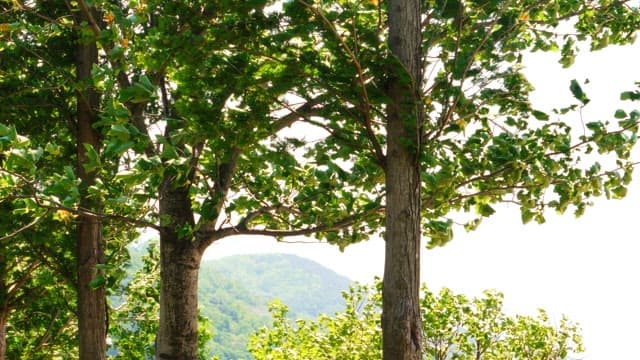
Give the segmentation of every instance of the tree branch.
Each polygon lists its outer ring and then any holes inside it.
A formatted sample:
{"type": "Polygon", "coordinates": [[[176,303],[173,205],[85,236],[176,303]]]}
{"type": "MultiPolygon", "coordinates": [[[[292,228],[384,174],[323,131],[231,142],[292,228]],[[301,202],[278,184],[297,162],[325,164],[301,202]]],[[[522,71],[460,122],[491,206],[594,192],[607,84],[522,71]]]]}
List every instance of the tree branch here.
{"type": "Polygon", "coordinates": [[[236,226],[229,226],[213,231],[200,231],[199,234],[202,243],[208,245],[216,241],[229,236],[248,235],[256,235],[276,237],[287,237],[311,235],[316,233],[337,231],[350,226],[376,213],[382,212],[386,209],[382,204],[372,209],[346,217],[330,225],[325,224],[299,229],[280,230],[270,229],[261,229],[249,228],[247,224],[243,224],[242,221],[236,226]]]}
{"type": "Polygon", "coordinates": [[[48,210],[46,213],[42,215],[37,217],[32,221],[24,226],[10,233],[4,235],[4,236],[0,237],[0,242],[10,239],[31,228],[36,225],[36,224],[42,220],[42,218],[48,215],[48,210]]]}
{"type": "Polygon", "coordinates": [[[10,284],[8,284],[8,288],[7,297],[10,298],[14,296],[16,292],[20,290],[25,283],[30,279],[31,275],[37,268],[41,266],[41,262],[34,262],[29,265],[25,272],[21,278],[10,284]]]}
{"type": "Polygon", "coordinates": [[[274,134],[281,130],[292,125],[292,124],[300,119],[306,119],[316,114],[316,112],[313,108],[321,102],[318,98],[308,101],[298,108],[294,108],[287,104],[280,102],[290,113],[281,117],[274,122],[274,134]]]}
{"type": "Polygon", "coordinates": [[[322,23],[332,32],[340,44],[355,67],[357,72],[359,85],[362,90],[362,95],[364,103],[362,114],[364,118],[364,125],[367,137],[373,146],[377,162],[384,167],[386,157],[378,140],[373,130],[370,110],[372,106],[368,94],[366,87],[366,81],[363,69],[358,58],[355,54],[345,42],[332,23],[322,12],[312,5],[302,0],[297,1],[306,7],[321,19],[322,23]]]}

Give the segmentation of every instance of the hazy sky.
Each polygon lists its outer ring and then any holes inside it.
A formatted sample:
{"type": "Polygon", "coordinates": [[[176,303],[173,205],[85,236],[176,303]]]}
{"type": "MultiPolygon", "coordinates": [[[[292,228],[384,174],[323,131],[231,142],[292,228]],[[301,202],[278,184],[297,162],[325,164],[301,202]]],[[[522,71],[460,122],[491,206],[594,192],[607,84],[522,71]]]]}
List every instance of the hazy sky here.
{"type": "MultiPolygon", "coordinates": [[[[599,200],[578,220],[570,212],[562,216],[549,215],[547,224],[522,226],[518,206],[500,206],[496,215],[484,221],[477,231],[468,234],[459,228],[454,240],[443,248],[424,250],[422,258],[422,279],[433,291],[443,286],[471,296],[480,295],[482,290],[491,288],[504,292],[507,311],[533,314],[537,308],[544,308],[557,320],[563,313],[582,325],[588,360],[602,360],[630,358],[640,353],[637,349],[637,332],[640,325],[640,260],[640,244],[637,232],[640,210],[640,173],[636,172],[637,179],[624,200],[599,200]]],[[[590,84],[583,88],[592,101],[582,112],[583,121],[613,119],[613,112],[620,107],[619,95],[622,90],[635,90],[634,81],[640,81],[640,48],[638,44],[627,48],[611,48],[601,52],[582,54],[571,69],[563,69],[556,63],[557,55],[535,54],[526,58],[527,72],[536,89],[532,101],[542,110],[574,103],[568,86],[571,79],[590,79],[590,84]]],[[[212,258],[242,253],[271,252],[292,253],[315,260],[355,280],[369,283],[375,275],[382,275],[384,264],[384,245],[382,240],[375,239],[348,247],[343,254],[335,247],[318,244],[278,244],[270,238],[231,238],[212,244],[205,257],[212,258]]],[[[567,120],[572,126],[581,127],[579,115],[572,115],[567,120]]],[[[640,102],[625,108],[640,108],[640,102]]],[[[640,160],[640,151],[636,151],[636,158],[640,160]]]]}

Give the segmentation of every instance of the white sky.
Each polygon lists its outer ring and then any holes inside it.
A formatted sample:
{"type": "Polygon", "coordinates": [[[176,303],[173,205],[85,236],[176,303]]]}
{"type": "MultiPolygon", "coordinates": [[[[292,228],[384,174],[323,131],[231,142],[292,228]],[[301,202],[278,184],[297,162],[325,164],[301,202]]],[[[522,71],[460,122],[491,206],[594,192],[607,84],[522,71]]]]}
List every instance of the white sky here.
{"type": "MultiPolygon", "coordinates": [[[[587,351],[585,360],[629,359],[638,356],[637,333],[640,323],[640,260],[640,245],[635,221],[640,221],[640,179],[636,179],[625,200],[599,200],[578,220],[569,212],[563,216],[549,215],[545,225],[530,224],[525,226],[521,224],[519,209],[513,205],[500,206],[496,215],[484,221],[477,231],[468,233],[458,229],[455,239],[443,248],[422,251],[422,279],[434,291],[445,285],[457,292],[473,296],[480,295],[482,290],[492,288],[504,292],[507,311],[534,314],[536,308],[545,308],[555,320],[564,314],[581,324],[587,351]]],[[[557,55],[533,54],[527,60],[527,73],[536,88],[532,101],[543,110],[575,102],[569,91],[570,79],[590,79],[590,84],[582,87],[592,101],[582,112],[584,121],[613,119],[613,112],[620,107],[619,95],[622,90],[635,90],[634,81],[640,81],[640,68],[636,65],[640,57],[640,46],[636,45],[624,48],[611,48],[601,52],[582,54],[571,69],[563,69],[556,63],[557,55]]],[[[211,259],[235,254],[269,252],[293,253],[316,261],[354,280],[370,282],[376,274],[381,277],[384,265],[384,243],[377,239],[351,246],[342,253],[336,247],[320,244],[282,244],[268,238],[235,238],[215,242],[208,250],[204,258],[211,259]]],[[[569,121],[581,127],[579,117],[574,115],[569,121]]],[[[640,160],[640,151],[636,150],[636,158],[640,160]]],[[[638,108],[640,104],[630,104],[638,108]]]]}

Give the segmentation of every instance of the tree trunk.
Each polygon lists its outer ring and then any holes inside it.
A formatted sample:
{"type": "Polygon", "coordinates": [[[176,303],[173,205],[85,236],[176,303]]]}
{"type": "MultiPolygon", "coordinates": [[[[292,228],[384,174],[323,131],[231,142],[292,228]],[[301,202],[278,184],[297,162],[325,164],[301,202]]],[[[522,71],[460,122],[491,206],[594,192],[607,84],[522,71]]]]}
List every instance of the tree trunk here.
{"type": "Polygon", "coordinates": [[[160,213],[161,218],[169,219],[169,223],[160,233],[160,254],[161,262],[160,317],[159,328],[156,345],[156,358],[164,360],[196,360],[198,356],[198,323],[197,319],[198,311],[198,274],[202,252],[190,235],[181,237],[176,229],[194,226],[193,215],[190,206],[189,192],[186,188],[171,190],[170,178],[166,178],[160,194],[160,213]]]}
{"type": "Polygon", "coordinates": [[[4,255],[0,253],[0,360],[5,360],[6,358],[7,344],[6,340],[7,336],[6,329],[8,317],[9,308],[8,304],[7,273],[8,270],[4,255]]]}
{"type": "Polygon", "coordinates": [[[7,345],[6,340],[7,335],[6,330],[7,323],[8,317],[8,308],[4,307],[0,311],[0,360],[5,360],[6,358],[7,345]]]}
{"type": "MultiPolygon", "coordinates": [[[[78,309],[79,354],[80,360],[98,360],[106,358],[106,305],[105,290],[102,285],[94,289],[90,285],[91,281],[99,274],[96,265],[104,263],[104,256],[102,232],[102,225],[100,219],[94,216],[80,213],[77,219],[77,240],[76,249],[78,281],[77,285],[78,309]]],[[[95,184],[97,174],[93,171],[87,172],[84,167],[88,160],[85,144],[91,145],[96,151],[100,151],[101,143],[99,132],[93,126],[98,121],[97,110],[99,106],[99,95],[91,86],[91,71],[93,64],[98,64],[98,53],[95,41],[87,41],[87,39],[78,39],[76,62],[77,79],[85,88],[77,93],[77,137],[78,173],[81,181],[80,190],[80,208],[98,211],[102,208],[99,200],[89,196],[88,191],[89,187],[95,184]]],[[[81,18],[79,23],[86,19],[81,18]]]]}
{"type": "Polygon", "coordinates": [[[104,256],[102,246],[102,226],[97,218],[89,216],[79,216],[77,231],[77,255],[78,287],[77,291],[78,305],[79,356],[80,360],[106,359],[106,311],[105,290],[102,285],[94,289],[90,285],[91,281],[97,276],[98,272],[96,265],[104,263],[104,256]]]}
{"type": "Polygon", "coordinates": [[[389,45],[392,53],[402,65],[393,64],[390,72],[391,76],[387,88],[389,100],[387,111],[386,197],[385,264],[383,283],[383,308],[382,319],[383,341],[383,360],[421,360],[421,322],[419,302],[421,230],[420,221],[420,186],[421,182],[419,161],[420,141],[420,133],[422,122],[422,111],[420,106],[418,85],[421,79],[420,62],[420,0],[390,0],[388,4],[389,45]]]}
{"type": "Polygon", "coordinates": [[[198,313],[198,301],[197,297],[198,285],[198,273],[202,254],[198,249],[188,245],[188,241],[181,241],[174,237],[161,235],[161,282],[160,305],[160,322],[157,343],[157,358],[163,360],[167,359],[182,360],[194,360],[198,358],[198,343],[197,339],[198,325],[197,317],[198,313]]]}

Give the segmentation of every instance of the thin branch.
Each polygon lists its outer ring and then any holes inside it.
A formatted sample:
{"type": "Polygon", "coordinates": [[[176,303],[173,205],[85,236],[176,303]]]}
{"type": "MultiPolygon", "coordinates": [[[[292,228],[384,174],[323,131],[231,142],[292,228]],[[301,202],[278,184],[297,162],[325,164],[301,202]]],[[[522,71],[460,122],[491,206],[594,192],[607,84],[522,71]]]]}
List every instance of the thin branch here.
{"type": "MultiPolygon", "coordinates": [[[[431,134],[426,134],[427,143],[428,141],[438,138],[450,120],[457,105],[461,95],[458,93],[451,103],[447,103],[439,120],[438,128],[432,138],[431,134]]],[[[487,31],[484,37],[478,44],[469,59],[461,75],[460,86],[461,91],[468,71],[474,62],[475,55],[478,53],[489,39],[493,31],[487,31]]],[[[453,59],[454,63],[459,55],[459,53],[462,35],[462,15],[460,12],[456,31],[458,35],[456,39],[456,46],[453,59]]],[[[506,10],[505,6],[495,17],[495,19],[488,24],[488,28],[493,28],[497,23],[506,10]]],[[[449,80],[449,84],[447,85],[450,89],[453,85],[453,76],[449,80]]],[[[462,3],[460,5],[460,11],[464,11],[462,3]]],[[[509,32],[505,32],[507,35],[509,32]]]]}
{"type": "MultiPolygon", "coordinates": [[[[456,107],[461,95],[460,93],[453,99],[452,103],[445,107],[446,111],[444,111],[439,121],[440,123],[438,128],[435,134],[431,133],[425,136],[428,140],[432,140],[438,138],[450,120],[456,107]]],[[[460,86],[461,91],[468,72],[474,63],[475,56],[480,52],[493,33],[492,31],[487,31],[482,39],[474,49],[461,75],[460,86]]],[[[458,20],[458,36],[456,44],[455,54],[453,60],[455,61],[459,54],[459,49],[461,37],[462,25],[462,20],[458,20]]],[[[507,9],[505,6],[498,14],[496,14],[494,19],[485,26],[491,29],[494,27],[507,9]]],[[[511,28],[504,32],[504,36],[496,41],[502,41],[518,26],[522,23],[515,22],[511,27],[511,28]]],[[[529,11],[535,7],[536,3],[533,3],[524,10],[529,11]]],[[[451,78],[447,87],[453,87],[453,78],[451,78]]],[[[461,13],[458,17],[462,17],[461,13]]]]}
{"type": "MultiPolygon", "coordinates": [[[[519,183],[507,186],[499,186],[467,194],[462,194],[450,200],[449,203],[458,202],[462,200],[478,196],[489,195],[498,196],[505,195],[512,190],[521,189],[526,189],[539,188],[543,185],[541,183],[527,184],[519,183]]],[[[603,177],[626,168],[622,166],[617,168],[601,172],[594,176],[599,177],[603,177]]],[[[549,185],[555,185],[564,183],[568,180],[560,179],[555,179],[549,182],[549,185]]],[[[497,173],[494,173],[483,176],[475,177],[474,180],[475,181],[490,177],[497,173]]],[[[633,167],[640,165],[640,162],[634,162],[627,165],[633,167]]],[[[501,202],[508,202],[519,203],[512,200],[501,200],[501,202]]],[[[470,183],[467,180],[465,184],[470,183]]],[[[457,186],[459,189],[462,185],[457,186]]]]}
{"type": "Polygon", "coordinates": [[[34,262],[29,265],[25,272],[21,278],[10,284],[8,284],[8,288],[7,297],[10,298],[14,296],[16,292],[20,290],[25,283],[30,279],[33,272],[42,265],[40,262],[34,262]]]}
{"type": "Polygon", "coordinates": [[[57,203],[51,202],[57,205],[53,206],[42,205],[42,207],[55,210],[63,210],[78,215],[84,215],[96,218],[102,220],[112,220],[125,222],[135,226],[144,228],[148,227],[158,231],[162,231],[163,227],[151,222],[145,220],[130,218],[130,217],[114,214],[107,214],[101,213],[84,208],[79,207],[77,208],[73,208],[67,207],[57,203]]]}
{"type": "Polygon", "coordinates": [[[0,238],[0,242],[10,239],[31,228],[41,221],[47,214],[48,216],[48,210],[46,213],[40,216],[36,217],[33,221],[18,229],[1,237],[0,238]]]}
{"type": "MultiPolygon", "coordinates": [[[[273,212],[283,212],[296,215],[300,215],[300,212],[287,206],[281,205],[276,205],[272,206],[266,206],[261,208],[246,215],[236,226],[236,228],[245,229],[249,228],[252,221],[259,216],[265,214],[270,214],[274,216],[273,212]]],[[[279,217],[282,221],[286,222],[284,218],[279,217]]]]}
{"type": "Polygon", "coordinates": [[[74,288],[78,286],[75,280],[75,271],[65,266],[65,261],[63,261],[49,248],[43,243],[38,244],[34,243],[32,247],[36,256],[44,265],[44,266],[60,275],[65,282],[70,286],[74,288]]]}
{"type": "Polygon", "coordinates": [[[51,316],[51,321],[45,332],[40,338],[37,343],[35,347],[35,349],[40,349],[49,342],[54,325],[55,325],[55,321],[58,316],[60,309],[56,309],[56,310],[52,317],[51,316]]]}
{"type": "MultiPolygon", "coordinates": [[[[588,11],[592,11],[595,13],[604,12],[608,11],[611,7],[619,4],[627,6],[630,0],[624,0],[620,1],[613,1],[605,6],[592,8],[586,5],[579,10],[574,12],[571,12],[563,16],[556,18],[557,21],[560,22],[571,19],[576,16],[582,15],[588,11]]],[[[538,24],[547,26],[549,25],[542,20],[538,21],[532,20],[528,21],[533,24],[538,24]]]]}
{"type": "MultiPolygon", "coordinates": [[[[548,157],[563,154],[567,152],[570,152],[575,149],[590,143],[597,143],[591,139],[586,139],[573,145],[566,151],[558,151],[545,154],[545,157],[548,157]]],[[[602,134],[604,136],[611,135],[620,134],[624,132],[640,125],[640,121],[638,122],[632,123],[615,131],[609,131],[602,134]]]]}
{"type": "Polygon", "coordinates": [[[100,38],[101,32],[101,31],[94,17],[90,8],[85,1],[86,0],[80,0],[77,2],[79,6],[81,11],[83,14],[96,38],[100,38]]]}
{"type": "Polygon", "coordinates": [[[274,133],[292,125],[296,121],[300,119],[307,119],[311,116],[315,115],[317,113],[313,108],[321,102],[317,97],[307,102],[301,106],[297,108],[293,108],[293,107],[283,102],[279,103],[291,112],[285,115],[278,119],[274,123],[274,133]]]}

